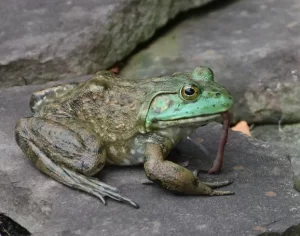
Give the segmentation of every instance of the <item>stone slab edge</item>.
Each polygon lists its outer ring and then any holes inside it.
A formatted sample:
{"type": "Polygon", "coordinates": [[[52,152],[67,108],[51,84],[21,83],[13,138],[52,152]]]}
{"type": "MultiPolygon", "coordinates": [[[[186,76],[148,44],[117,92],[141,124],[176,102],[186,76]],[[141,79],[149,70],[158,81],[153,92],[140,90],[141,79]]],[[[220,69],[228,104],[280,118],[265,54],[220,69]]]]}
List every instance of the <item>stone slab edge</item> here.
{"type": "MultiPolygon", "coordinates": [[[[69,32],[49,32],[44,35],[40,32],[35,35],[30,36],[30,32],[22,38],[13,38],[4,42],[5,45],[0,46],[0,87],[8,87],[17,85],[36,84],[45,81],[57,80],[63,78],[68,78],[77,75],[86,75],[111,66],[116,62],[122,59],[135,49],[138,44],[145,41],[151,37],[159,27],[161,27],[180,12],[206,4],[214,0],[194,0],[176,1],[168,0],[164,1],[136,0],[120,1],[114,4],[103,3],[103,9],[100,8],[99,16],[96,15],[93,25],[81,25],[79,29],[75,30],[71,28],[69,32]],[[37,45],[30,45],[34,43],[35,41],[37,45]]],[[[11,25],[11,27],[19,27],[16,25],[11,25]]]]}

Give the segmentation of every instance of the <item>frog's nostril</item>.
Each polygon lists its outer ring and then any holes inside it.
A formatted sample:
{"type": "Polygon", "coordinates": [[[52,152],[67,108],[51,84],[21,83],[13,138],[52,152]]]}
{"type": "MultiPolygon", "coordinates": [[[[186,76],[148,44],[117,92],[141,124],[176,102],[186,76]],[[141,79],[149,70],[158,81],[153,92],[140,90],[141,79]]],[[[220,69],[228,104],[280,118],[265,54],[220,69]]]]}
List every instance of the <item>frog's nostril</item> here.
{"type": "Polygon", "coordinates": [[[217,92],[215,94],[216,98],[217,97],[221,96],[221,93],[217,92]]]}

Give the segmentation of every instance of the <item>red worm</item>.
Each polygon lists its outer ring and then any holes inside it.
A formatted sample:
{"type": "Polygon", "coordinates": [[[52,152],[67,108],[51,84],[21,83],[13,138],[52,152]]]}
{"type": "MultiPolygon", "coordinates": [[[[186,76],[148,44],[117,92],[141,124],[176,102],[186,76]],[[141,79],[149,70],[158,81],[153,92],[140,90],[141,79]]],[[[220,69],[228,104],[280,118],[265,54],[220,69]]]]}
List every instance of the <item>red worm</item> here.
{"type": "Polygon", "coordinates": [[[207,172],[210,174],[219,173],[222,167],[224,152],[226,143],[227,143],[228,134],[230,121],[229,114],[228,112],[224,112],[226,113],[222,113],[223,121],[223,132],[220,139],[218,151],[217,156],[214,162],[212,168],[207,172]]]}

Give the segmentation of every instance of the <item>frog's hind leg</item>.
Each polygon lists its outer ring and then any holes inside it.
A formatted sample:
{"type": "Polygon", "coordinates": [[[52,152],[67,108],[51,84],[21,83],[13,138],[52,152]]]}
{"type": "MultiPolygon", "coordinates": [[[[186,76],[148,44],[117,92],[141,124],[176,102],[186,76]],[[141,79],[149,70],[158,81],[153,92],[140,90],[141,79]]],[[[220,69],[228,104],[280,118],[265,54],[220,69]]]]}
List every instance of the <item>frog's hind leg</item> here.
{"type": "Polygon", "coordinates": [[[68,186],[84,191],[97,197],[105,204],[105,197],[109,197],[118,201],[128,203],[138,209],[138,204],[120,194],[117,188],[111,186],[99,181],[95,178],[89,177],[99,172],[105,164],[106,154],[105,149],[101,147],[100,143],[96,135],[82,122],[64,119],[60,119],[59,122],[36,117],[24,118],[19,121],[16,127],[16,141],[23,151],[35,164],[37,168],[54,179],[68,186]]]}
{"type": "Polygon", "coordinates": [[[70,84],[65,84],[59,85],[46,89],[34,92],[31,96],[29,104],[32,111],[32,112],[36,112],[42,105],[50,101],[52,101],[56,98],[61,96],[69,91],[78,85],[80,83],[68,83],[70,84]]]}

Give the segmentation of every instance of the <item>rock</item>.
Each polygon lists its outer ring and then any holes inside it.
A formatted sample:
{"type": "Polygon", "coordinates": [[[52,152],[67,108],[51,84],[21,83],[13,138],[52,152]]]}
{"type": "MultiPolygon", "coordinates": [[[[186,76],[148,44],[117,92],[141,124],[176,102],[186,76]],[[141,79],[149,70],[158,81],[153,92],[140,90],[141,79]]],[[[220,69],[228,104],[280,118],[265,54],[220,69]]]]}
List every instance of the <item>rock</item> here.
{"type": "MultiPolygon", "coordinates": [[[[176,196],[156,186],[141,185],[141,180],[146,179],[142,167],[127,168],[117,167],[106,167],[97,177],[109,184],[118,187],[123,194],[133,199],[140,204],[141,208],[137,210],[112,200],[108,200],[108,206],[104,206],[99,200],[87,194],[66,187],[39,172],[20,150],[14,140],[14,127],[17,120],[21,117],[30,115],[28,104],[29,97],[31,92],[43,87],[41,86],[25,86],[5,89],[0,90],[0,161],[0,211],[13,219],[34,235],[53,236],[62,235],[66,236],[87,235],[91,236],[106,235],[217,235],[257,235],[263,232],[282,232],[291,226],[299,223],[300,210],[299,206],[300,196],[293,188],[292,173],[286,151],[281,148],[235,132],[230,132],[228,144],[226,147],[223,171],[218,175],[209,175],[201,173],[199,177],[206,181],[234,179],[234,184],[224,188],[235,192],[233,196],[212,197],[176,196]]],[[[207,169],[211,164],[211,160],[216,154],[222,126],[214,123],[197,130],[196,134],[192,136],[194,142],[202,144],[212,154],[206,157],[196,145],[187,140],[180,144],[181,157],[189,161],[189,169],[207,169]]]]}
{"type": "Polygon", "coordinates": [[[0,34],[0,86],[5,87],[17,85],[42,83],[46,81],[69,77],[76,75],[85,75],[109,67],[126,56],[140,43],[150,38],[158,28],[166,24],[168,20],[173,18],[180,12],[206,4],[213,0],[169,0],[165,1],[133,0],[95,1],[91,0],[81,1],[62,1],[58,0],[48,1],[38,1],[26,0],[19,2],[0,0],[0,19],[1,23],[0,34]]]}
{"type": "Polygon", "coordinates": [[[19,224],[9,217],[8,217],[5,215],[0,213],[0,235],[3,236],[30,236],[31,234],[26,229],[19,225],[19,224]]]}
{"type": "Polygon", "coordinates": [[[271,232],[269,233],[263,233],[258,236],[299,236],[300,234],[300,224],[297,225],[293,226],[292,226],[285,231],[286,232],[280,233],[275,233],[271,232]]]}
{"type": "Polygon", "coordinates": [[[178,71],[189,71],[199,65],[204,65],[212,68],[215,73],[216,80],[232,91],[235,100],[234,113],[234,122],[243,119],[250,123],[291,123],[300,121],[300,29],[299,0],[271,0],[263,1],[257,0],[245,1],[228,1],[219,5],[213,4],[204,8],[194,10],[182,16],[161,32],[152,43],[138,53],[132,56],[121,73],[127,77],[137,77],[141,78],[168,74],[178,71]]]}
{"type": "Polygon", "coordinates": [[[300,191],[300,124],[294,124],[290,125],[285,125],[281,127],[273,125],[269,125],[259,126],[255,127],[251,132],[253,136],[259,139],[269,142],[286,149],[293,168],[294,176],[294,186],[297,191],[300,191]]]}

